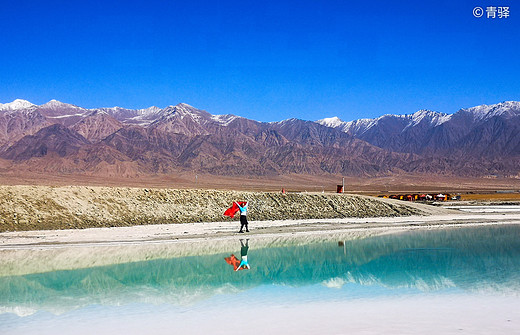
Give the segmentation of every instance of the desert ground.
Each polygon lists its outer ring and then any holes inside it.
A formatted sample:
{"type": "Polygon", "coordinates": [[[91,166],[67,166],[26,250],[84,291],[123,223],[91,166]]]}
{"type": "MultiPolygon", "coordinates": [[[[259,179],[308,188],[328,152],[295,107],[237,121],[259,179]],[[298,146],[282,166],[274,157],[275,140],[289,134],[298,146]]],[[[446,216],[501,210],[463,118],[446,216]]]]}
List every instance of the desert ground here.
{"type": "MultiPolygon", "coordinates": [[[[140,175],[129,178],[100,175],[52,174],[26,173],[20,174],[15,171],[4,169],[0,166],[0,185],[89,186],[128,187],[151,188],[196,189],[207,189],[253,191],[269,191],[276,192],[284,188],[290,192],[336,192],[336,186],[342,184],[342,175],[300,175],[294,174],[256,177],[203,175],[187,171],[169,175],[140,175]]],[[[376,195],[400,192],[406,193],[413,192],[445,192],[450,193],[493,194],[497,191],[520,192],[520,178],[470,177],[447,176],[434,174],[414,175],[404,175],[400,174],[384,176],[345,176],[345,193],[376,195]]]]}

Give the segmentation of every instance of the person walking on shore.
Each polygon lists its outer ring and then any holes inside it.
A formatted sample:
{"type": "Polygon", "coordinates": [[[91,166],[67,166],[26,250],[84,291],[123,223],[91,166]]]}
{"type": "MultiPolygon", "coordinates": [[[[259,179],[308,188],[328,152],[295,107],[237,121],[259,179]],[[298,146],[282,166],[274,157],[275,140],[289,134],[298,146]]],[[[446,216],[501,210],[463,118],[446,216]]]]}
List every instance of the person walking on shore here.
{"type": "Polygon", "coordinates": [[[244,226],[247,233],[248,231],[249,233],[248,227],[247,214],[248,202],[247,202],[242,206],[237,202],[234,203],[237,205],[240,212],[240,221],[241,225],[239,233],[243,233],[244,231],[243,232],[244,226]]]}

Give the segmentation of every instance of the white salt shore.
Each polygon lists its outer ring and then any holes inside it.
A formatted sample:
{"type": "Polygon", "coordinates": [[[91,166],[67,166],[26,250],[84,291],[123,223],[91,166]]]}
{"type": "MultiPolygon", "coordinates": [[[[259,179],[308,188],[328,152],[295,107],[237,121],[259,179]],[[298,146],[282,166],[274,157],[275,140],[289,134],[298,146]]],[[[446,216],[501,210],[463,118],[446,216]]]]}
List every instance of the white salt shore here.
{"type": "Polygon", "coordinates": [[[490,224],[504,223],[515,224],[520,223],[520,213],[455,213],[449,214],[420,216],[361,218],[262,221],[251,221],[249,225],[251,232],[244,234],[238,234],[239,222],[207,222],[178,224],[144,225],[125,227],[96,228],[60,230],[22,231],[0,233],[0,250],[13,249],[42,248],[88,245],[112,245],[134,243],[145,243],[203,239],[234,239],[247,236],[250,238],[259,236],[284,237],[295,235],[307,236],[312,235],[325,235],[333,233],[360,231],[369,231],[379,234],[389,231],[395,230],[443,228],[448,226],[490,224]]]}

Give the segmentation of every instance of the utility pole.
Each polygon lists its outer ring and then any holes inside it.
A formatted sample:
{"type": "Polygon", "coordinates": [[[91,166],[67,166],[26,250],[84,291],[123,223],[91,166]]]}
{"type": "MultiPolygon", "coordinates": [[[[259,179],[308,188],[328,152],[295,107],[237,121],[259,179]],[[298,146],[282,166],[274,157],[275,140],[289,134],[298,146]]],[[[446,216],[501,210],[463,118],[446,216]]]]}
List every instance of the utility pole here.
{"type": "Polygon", "coordinates": [[[345,180],[344,179],[346,178],[342,177],[342,193],[344,193],[345,185],[345,180]]]}

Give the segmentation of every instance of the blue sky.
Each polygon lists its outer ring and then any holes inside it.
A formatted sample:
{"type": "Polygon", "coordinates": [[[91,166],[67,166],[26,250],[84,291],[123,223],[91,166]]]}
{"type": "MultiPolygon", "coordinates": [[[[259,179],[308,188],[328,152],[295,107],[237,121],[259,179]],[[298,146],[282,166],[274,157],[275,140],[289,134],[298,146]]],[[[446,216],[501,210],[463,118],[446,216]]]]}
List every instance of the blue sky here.
{"type": "Polygon", "coordinates": [[[262,121],[276,121],[292,117],[313,120],[336,115],[345,120],[379,116],[388,113],[411,113],[424,108],[453,114],[460,108],[520,99],[520,7],[510,0],[440,1],[216,1],[94,1],[19,0],[3,1],[0,27],[0,102],[5,103],[21,97],[38,105],[54,99],[88,108],[118,106],[140,109],[152,105],[161,107],[184,102],[214,114],[231,113],[262,121]],[[510,18],[475,18],[471,12],[475,6],[509,6],[510,18]]]}

